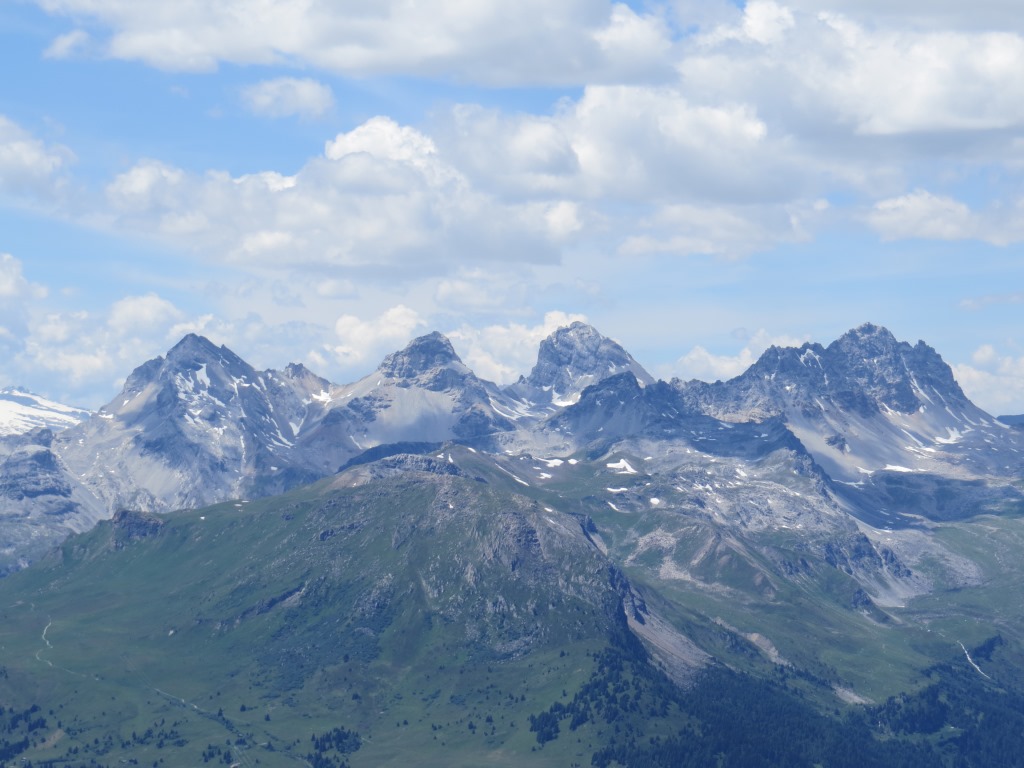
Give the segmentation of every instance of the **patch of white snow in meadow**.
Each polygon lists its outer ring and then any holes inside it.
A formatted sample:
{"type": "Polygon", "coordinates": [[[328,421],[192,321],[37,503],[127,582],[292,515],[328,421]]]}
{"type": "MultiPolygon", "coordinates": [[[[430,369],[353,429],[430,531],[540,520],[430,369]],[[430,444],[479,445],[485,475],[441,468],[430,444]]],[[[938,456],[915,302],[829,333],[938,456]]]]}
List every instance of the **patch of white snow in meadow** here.
{"type": "Polygon", "coordinates": [[[625,459],[621,459],[617,462],[611,462],[606,464],[607,468],[617,470],[619,474],[637,474],[637,472],[625,459]]]}

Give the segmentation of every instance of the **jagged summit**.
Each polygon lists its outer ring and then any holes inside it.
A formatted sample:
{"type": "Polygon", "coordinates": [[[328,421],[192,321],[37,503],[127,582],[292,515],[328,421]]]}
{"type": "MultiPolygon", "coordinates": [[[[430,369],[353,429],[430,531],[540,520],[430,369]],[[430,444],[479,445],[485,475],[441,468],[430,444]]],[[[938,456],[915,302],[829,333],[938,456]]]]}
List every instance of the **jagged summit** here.
{"type": "Polygon", "coordinates": [[[167,352],[167,359],[179,359],[194,356],[214,356],[226,352],[233,355],[227,347],[216,345],[206,337],[193,333],[188,333],[167,352]]]}
{"type": "Polygon", "coordinates": [[[190,332],[178,342],[163,356],[158,356],[135,368],[127,378],[121,395],[103,410],[117,409],[115,402],[123,405],[151,387],[155,382],[168,381],[176,374],[188,379],[192,379],[206,388],[210,385],[209,371],[216,370],[224,372],[223,379],[229,380],[233,377],[244,376],[253,373],[254,369],[226,346],[218,346],[205,337],[190,332]]]}
{"type": "Polygon", "coordinates": [[[126,415],[151,411],[154,406],[162,411],[188,403],[193,403],[205,392],[218,402],[227,402],[237,391],[237,381],[256,381],[257,374],[254,368],[225,346],[217,346],[207,338],[191,333],[184,337],[164,355],[151,359],[134,370],[127,379],[121,394],[101,410],[105,412],[126,415]]]}
{"type": "Polygon", "coordinates": [[[908,343],[899,341],[887,328],[869,323],[868,322],[846,332],[825,348],[825,357],[833,364],[841,367],[851,375],[863,380],[868,378],[873,374],[887,374],[894,379],[905,372],[906,364],[902,356],[912,348],[908,343]]]}
{"type": "Polygon", "coordinates": [[[282,372],[268,371],[268,378],[271,383],[288,388],[296,388],[301,391],[306,391],[311,398],[321,401],[329,399],[332,383],[309,369],[301,363],[289,363],[282,372]]]}
{"type": "Polygon", "coordinates": [[[688,404],[716,417],[736,422],[781,417],[834,477],[856,483],[868,473],[888,467],[925,471],[939,458],[938,447],[957,444],[966,435],[981,426],[987,429],[993,420],[969,401],[955,380],[952,371],[935,350],[920,340],[915,346],[899,340],[885,327],[867,323],[848,331],[826,347],[812,342],[798,347],[770,347],[747,371],[730,381],[711,384],[675,382],[688,404]]]}
{"type": "Polygon", "coordinates": [[[390,378],[409,379],[443,368],[459,367],[460,372],[469,372],[455,351],[449,339],[439,332],[435,331],[429,334],[414,339],[403,349],[385,357],[378,369],[382,373],[390,378]]]}
{"type": "Polygon", "coordinates": [[[602,378],[629,369],[641,384],[652,383],[653,379],[619,344],[601,334],[593,327],[578,320],[569,326],[558,329],[540,343],[537,362],[526,380],[531,385],[541,387],[559,383],[573,377],[579,378],[589,375],[602,378]]]}
{"type": "Polygon", "coordinates": [[[950,368],[932,347],[919,340],[915,346],[899,341],[884,327],[865,324],[841,336],[826,349],[826,357],[836,372],[857,385],[875,404],[903,413],[912,413],[931,402],[935,394],[948,405],[964,406],[969,402],[955,379],[950,368]]]}
{"type": "MultiPolygon", "coordinates": [[[[942,400],[945,405],[967,407],[969,402],[954,378],[951,369],[931,347],[920,340],[915,346],[899,340],[885,327],[866,323],[845,333],[826,347],[816,343],[806,343],[799,347],[769,347],[747,371],[728,382],[704,385],[721,392],[729,391],[734,400],[752,415],[778,415],[791,403],[820,400],[826,397],[845,410],[865,416],[884,411],[912,414],[936,400],[942,400]]],[[[699,389],[702,385],[696,384],[690,389],[699,389]]]]}
{"type": "Polygon", "coordinates": [[[283,374],[294,379],[301,379],[310,376],[318,376],[301,363],[289,363],[284,369],[283,374]]]}
{"type": "MultiPolygon", "coordinates": [[[[267,495],[332,473],[355,456],[383,445],[464,440],[483,450],[549,451],[554,446],[582,449],[586,438],[606,442],[612,435],[663,439],[691,427],[696,414],[733,423],[775,419],[786,425],[835,478],[852,483],[890,466],[926,471],[946,456],[965,472],[988,472],[1001,454],[981,444],[998,425],[966,399],[939,355],[922,341],[911,347],[880,326],[865,323],[825,346],[772,347],[744,374],[726,383],[658,384],[622,347],[584,322],[557,329],[540,344],[532,371],[505,389],[479,378],[460,359],[448,337],[436,332],[420,336],[386,357],[375,371],[352,384],[336,385],[295,362],[279,370],[256,370],[229,349],[197,334],[187,334],[167,352],[134,369],[121,393],[91,419],[53,438],[53,452],[109,513],[122,506],[155,512],[235,497],[267,495]],[[561,421],[554,421],[573,404],[579,405],[561,421]]],[[[711,433],[707,442],[723,442],[711,433]]]]}
{"type": "Polygon", "coordinates": [[[558,329],[541,342],[536,363],[528,377],[523,377],[508,389],[515,396],[541,403],[550,403],[556,406],[563,406],[576,402],[585,388],[606,378],[627,371],[631,372],[642,387],[655,381],[632,356],[616,342],[604,336],[588,324],[578,321],[558,329]]]}
{"type": "Polygon", "coordinates": [[[168,351],[133,370],[120,393],[75,434],[59,440],[56,449],[62,459],[111,512],[121,506],[148,511],[159,511],[282,489],[286,485],[317,479],[306,467],[304,458],[292,450],[298,433],[329,383],[302,368],[290,367],[288,373],[256,370],[226,346],[218,346],[202,336],[189,333],[168,351]],[[108,463],[99,467],[93,459],[98,446],[111,454],[108,463]]]}
{"type": "Polygon", "coordinates": [[[875,340],[880,343],[888,345],[895,345],[899,343],[898,341],[888,328],[867,321],[841,335],[837,341],[841,341],[847,339],[858,339],[875,340]]]}

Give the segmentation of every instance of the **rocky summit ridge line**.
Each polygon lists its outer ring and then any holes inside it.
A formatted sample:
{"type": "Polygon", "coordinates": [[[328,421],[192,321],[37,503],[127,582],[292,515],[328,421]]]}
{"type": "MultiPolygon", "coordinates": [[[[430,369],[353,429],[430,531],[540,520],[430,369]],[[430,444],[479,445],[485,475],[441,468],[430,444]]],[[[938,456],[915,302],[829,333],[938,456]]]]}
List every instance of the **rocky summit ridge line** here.
{"type": "MultiPolygon", "coordinates": [[[[477,377],[441,333],[426,334],[386,357],[375,372],[350,385],[336,385],[298,365],[259,372],[227,348],[190,333],[166,354],[138,366],[128,377],[121,393],[91,418],[57,433],[35,431],[0,442],[0,484],[4,491],[0,534],[5,570],[23,564],[70,531],[82,530],[122,508],[159,512],[235,498],[268,496],[329,475],[368,450],[387,453],[386,445],[439,444],[453,440],[492,451],[567,455],[624,439],[656,441],[714,457],[717,438],[692,439],[697,432],[760,433],[754,426],[778,420],[795,445],[823,474],[828,496],[853,516],[880,525],[903,525],[922,509],[893,510],[893,498],[911,491],[923,497],[949,496],[951,484],[963,492],[940,511],[925,504],[926,513],[959,515],[949,509],[1010,503],[1017,495],[1011,481],[1019,462],[1018,433],[980,410],[965,396],[940,356],[929,345],[898,342],[887,329],[866,323],[826,346],[772,347],[743,374],[727,382],[656,382],[621,346],[579,321],[543,339],[531,374],[504,388],[477,377]]],[[[749,436],[732,444],[758,445],[749,436]]]]}

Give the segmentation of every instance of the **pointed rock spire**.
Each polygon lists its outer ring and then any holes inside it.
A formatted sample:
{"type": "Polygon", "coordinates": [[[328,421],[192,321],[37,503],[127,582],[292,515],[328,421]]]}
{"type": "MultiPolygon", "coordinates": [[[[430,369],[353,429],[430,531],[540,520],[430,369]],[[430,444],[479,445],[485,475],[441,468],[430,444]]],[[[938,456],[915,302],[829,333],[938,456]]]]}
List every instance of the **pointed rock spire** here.
{"type": "Polygon", "coordinates": [[[538,402],[550,402],[558,407],[577,402],[583,389],[609,377],[629,370],[642,386],[655,381],[632,356],[616,342],[604,336],[588,324],[577,321],[570,325],[558,329],[541,342],[536,363],[528,377],[523,378],[509,389],[512,394],[538,402]]]}
{"type": "Polygon", "coordinates": [[[412,340],[406,347],[385,357],[378,369],[382,373],[390,378],[403,379],[414,378],[438,369],[457,366],[468,371],[455,351],[448,338],[436,331],[412,340]]]}

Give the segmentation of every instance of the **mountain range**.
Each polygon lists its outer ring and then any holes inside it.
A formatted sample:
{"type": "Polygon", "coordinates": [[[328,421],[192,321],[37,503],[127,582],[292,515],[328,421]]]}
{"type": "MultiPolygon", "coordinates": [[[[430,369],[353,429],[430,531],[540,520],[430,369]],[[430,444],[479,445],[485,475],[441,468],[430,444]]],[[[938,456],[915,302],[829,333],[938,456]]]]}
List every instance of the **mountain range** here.
{"type": "MultiPolygon", "coordinates": [[[[815,755],[829,739],[847,739],[880,765],[990,765],[995,757],[970,739],[1006,743],[980,715],[995,690],[1014,703],[1024,691],[1024,619],[1017,604],[1024,538],[1024,433],[971,404],[935,349],[899,341],[886,329],[865,323],[826,346],[771,347],[743,374],[727,382],[656,381],[619,345],[581,322],[543,340],[532,372],[504,388],[475,376],[438,332],[415,339],[358,382],[337,386],[297,364],[259,372],[228,349],[193,334],[131,373],[117,398],[74,425],[46,424],[0,438],[0,583],[6,625],[8,692],[29,710],[48,691],[69,697],[60,737],[18,751],[41,760],[75,755],[160,755],[136,736],[172,711],[182,757],[203,739],[215,757],[245,764],[258,746],[263,764],[406,764],[413,753],[424,764],[518,764],[527,751],[538,764],[630,764],[699,765],[736,747],[722,733],[737,711],[713,713],[716,687],[791,710],[806,732],[770,747],[815,755]],[[289,739],[310,729],[317,760],[289,739]],[[88,716],[108,696],[114,717],[88,716]],[[385,738],[383,712],[399,723],[385,738]],[[139,726],[129,739],[120,721],[139,726]]],[[[9,744],[29,735],[20,720],[7,730],[9,744]]]]}
{"type": "Polygon", "coordinates": [[[0,439],[0,479],[8,505],[0,508],[6,519],[0,535],[0,567],[22,564],[70,531],[81,531],[122,508],[156,512],[199,506],[230,498],[272,495],[336,472],[344,463],[372,448],[408,442],[431,443],[455,440],[494,442],[501,433],[516,432],[577,397],[586,386],[617,370],[632,371],[644,382],[653,379],[619,346],[580,322],[557,332],[543,342],[537,364],[530,376],[505,389],[477,377],[460,359],[447,339],[437,332],[415,339],[404,349],[386,357],[375,372],[350,385],[333,384],[295,363],[282,370],[257,371],[227,348],[190,333],[165,355],[142,364],[129,375],[120,394],[87,419],[84,412],[50,406],[54,417],[18,423],[34,427],[0,439]]]}

